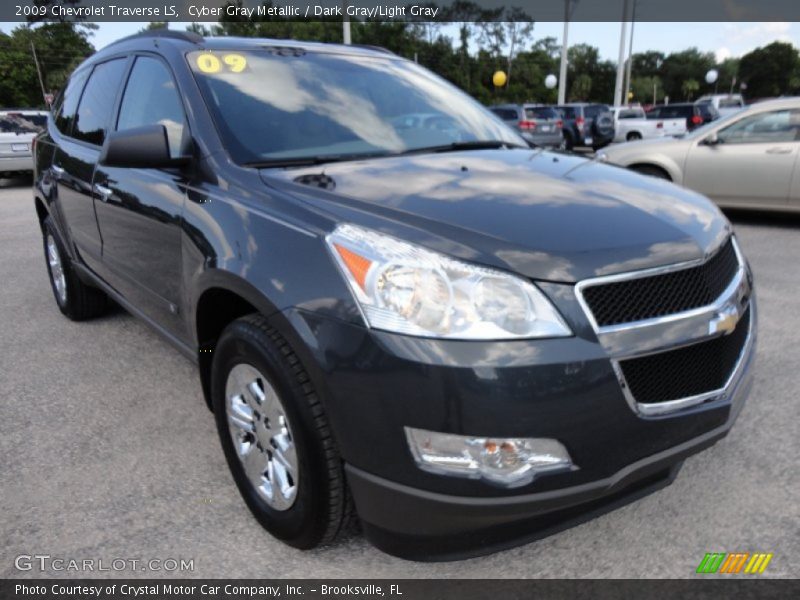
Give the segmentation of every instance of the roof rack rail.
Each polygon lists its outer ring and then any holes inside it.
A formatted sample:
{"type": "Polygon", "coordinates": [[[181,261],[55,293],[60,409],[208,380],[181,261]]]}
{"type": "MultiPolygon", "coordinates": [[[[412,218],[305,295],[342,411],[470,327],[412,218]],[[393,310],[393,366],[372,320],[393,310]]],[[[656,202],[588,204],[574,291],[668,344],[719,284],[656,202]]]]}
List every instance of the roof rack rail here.
{"type": "Polygon", "coordinates": [[[108,45],[111,46],[128,41],[141,38],[164,38],[180,40],[195,44],[199,44],[204,41],[204,37],[194,32],[186,31],[171,30],[166,28],[158,29],[146,30],[120,39],[108,45]]]}
{"type": "Polygon", "coordinates": [[[354,47],[371,50],[383,53],[393,55],[397,55],[389,49],[379,46],[366,44],[349,44],[354,47]]]}

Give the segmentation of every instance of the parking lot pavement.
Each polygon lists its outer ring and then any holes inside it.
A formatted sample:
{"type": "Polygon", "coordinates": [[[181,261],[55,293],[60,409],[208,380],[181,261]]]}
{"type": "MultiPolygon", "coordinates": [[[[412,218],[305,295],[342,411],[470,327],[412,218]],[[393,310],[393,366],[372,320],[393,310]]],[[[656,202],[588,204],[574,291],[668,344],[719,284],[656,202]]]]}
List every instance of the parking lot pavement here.
{"type": "MultiPolygon", "coordinates": [[[[70,559],[194,559],[194,572],[105,572],[103,576],[290,577],[691,577],[706,552],[758,551],[775,553],[764,576],[800,577],[800,479],[798,472],[798,401],[800,330],[798,283],[800,276],[800,217],[732,214],[743,248],[755,269],[761,313],[756,381],[751,398],[729,436],[709,450],[688,460],[673,486],[619,510],[539,542],[478,559],[438,564],[408,562],[380,553],[358,536],[333,547],[305,553],[280,545],[256,524],[235,489],[218,443],[212,417],[205,407],[194,367],[145,326],[121,310],[92,322],[74,324],[59,314],[50,291],[29,186],[4,182],[0,183],[0,335],[3,342],[0,375],[4,396],[0,406],[0,576],[42,576],[37,570],[18,572],[13,563],[20,554],[43,554],[70,559]]],[[[48,571],[50,575],[74,576],[78,573],[48,571]]]]}

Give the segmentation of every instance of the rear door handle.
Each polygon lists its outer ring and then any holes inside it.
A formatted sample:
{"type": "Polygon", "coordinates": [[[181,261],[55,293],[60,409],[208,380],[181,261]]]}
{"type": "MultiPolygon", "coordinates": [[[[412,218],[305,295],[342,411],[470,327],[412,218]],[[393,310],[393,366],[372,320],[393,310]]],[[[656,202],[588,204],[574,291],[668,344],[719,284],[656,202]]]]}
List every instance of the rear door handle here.
{"type": "Polygon", "coordinates": [[[113,193],[111,189],[107,187],[103,186],[99,184],[95,184],[94,187],[95,192],[100,196],[100,198],[103,202],[107,202],[109,198],[113,193]]]}
{"type": "Polygon", "coordinates": [[[770,148],[766,150],[767,155],[768,154],[789,154],[793,151],[791,148],[773,147],[775,148],[770,148]]]}
{"type": "Polygon", "coordinates": [[[57,165],[52,165],[51,168],[52,171],[55,175],[58,178],[64,175],[65,171],[63,168],[57,165]]]}

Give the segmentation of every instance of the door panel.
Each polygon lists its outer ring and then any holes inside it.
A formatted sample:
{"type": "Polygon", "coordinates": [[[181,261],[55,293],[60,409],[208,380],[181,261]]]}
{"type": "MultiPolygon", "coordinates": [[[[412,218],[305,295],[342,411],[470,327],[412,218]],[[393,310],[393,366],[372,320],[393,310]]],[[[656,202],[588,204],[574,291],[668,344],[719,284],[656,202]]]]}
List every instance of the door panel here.
{"type": "Polygon", "coordinates": [[[100,269],[101,276],[138,308],[172,333],[180,336],[183,332],[179,315],[181,280],[181,220],[184,197],[183,177],[179,174],[151,169],[133,169],[99,166],[95,175],[96,207],[98,221],[103,237],[103,263],[100,269]]]}
{"type": "Polygon", "coordinates": [[[89,268],[96,271],[101,261],[102,242],[96,218],[93,200],[92,183],[94,168],[99,155],[99,149],[89,147],[67,140],[63,140],[55,155],[52,168],[56,181],[58,202],[62,213],[74,248],[81,259],[89,268]]]}
{"type": "Polygon", "coordinates": [[[120,58],[100,63],[93,68],[84,87],[79,76],[66,89],[64,103],[56,118],[56,126],[67,136],[61,140],[51,168],[57,181],[58,201],[75,250],[88,267],[96,271],[100,264],[102,252],[102,239],[98,226],[94,207],[93,174],[111,117],[128,59],[120,58]],[[79,100],[77,95],[66,97],[77,85],[81,85],[79,100]]]}
{"type": "Polygon", "coordinates": [[[788,204],[800,142],[800,111],[784,109],[747,115],[716,132],[717,142],[711,144],[699,141],[690,149],[686,162],[684,184],[705,194],[721,204],[728,205],[781,207],[788,204]]]}
{"type": "Polygon", "coordinates": [[[797,144],[745,144],[708,146],[697,143],[688,153],[683,184],[708,196],[721,204],[729,205],[756,206],[760,203],[773,205],[786,204],[797,151],[797,144]]]}
{"type": "MultiPolygon", "coordinates": [[[[187,335],[182,318],[181,226],[187,173],[178,169],[119,168],[102,165],[95,170],[94,185],[99,198],[96,204],[98,222],[103,238],[103,276],[139,309],[179,339],[186,339],[187,335]]],[[[172,157],[181,156],[189,138],[183,108],[171,73],[165,63],[155,57],[142,55],[135,58],[121,101],[116,130],[130,129],[159,123],[165,127],[172,157]]]]}

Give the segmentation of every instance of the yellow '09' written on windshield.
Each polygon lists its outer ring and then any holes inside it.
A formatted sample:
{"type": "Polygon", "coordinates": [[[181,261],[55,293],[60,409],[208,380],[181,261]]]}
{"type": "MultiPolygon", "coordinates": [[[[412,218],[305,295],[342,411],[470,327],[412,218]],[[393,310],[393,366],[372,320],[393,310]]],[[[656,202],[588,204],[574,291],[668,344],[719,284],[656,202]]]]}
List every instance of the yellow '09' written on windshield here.
{"type": "Polygon", "coordinates": [[[236,53],[221,53],[202,52],[194,56],[194,64],[201,73],[212,74],[223,71],[234,73],[241,73],[247,68],[247,60],[243,55],[236,53]]]}

